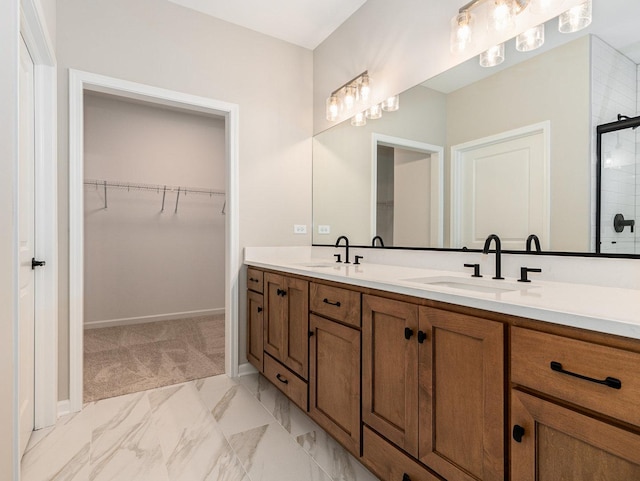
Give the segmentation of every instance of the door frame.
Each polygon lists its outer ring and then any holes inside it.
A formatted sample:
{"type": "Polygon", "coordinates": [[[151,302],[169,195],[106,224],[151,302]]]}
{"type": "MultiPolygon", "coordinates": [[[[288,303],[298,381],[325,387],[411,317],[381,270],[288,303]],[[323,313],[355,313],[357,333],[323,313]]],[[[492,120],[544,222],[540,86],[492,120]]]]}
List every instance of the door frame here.
{"type": "Polygon", "coordinates": [[[100,92],[151,103],[223,116],[225,120],[226,142],[225,154],[226,162],[225,273],[225,373],[231,377],[238,376],[238,279],[241,266],[239,239],[239,106],[235,104],[78,70],[69,69],[69,252],[74,254],[69,256],[69,354],[70,396],[68,410],[73,413],[81,410],[83,393],[83,358],[84,250],[84,170],[83,133],[84,107],[83,96],[85,91],[100,92]]]}
{"type": "Polygon", "coordinates": [[[547,247],[550,243],[550,169],[551,149],[551,121],[541,122],[510,130],[451,146],[450,199],[450,242],[452,247],[460,248],[462,241],[462,216],[461,212],[463,201],[462,197],[464,190],[462,183],[462,172],[464,168],[463,155],[467,151],[520,138],[540,133],[543,135],[543,169],[544,189],[543,198],[544,202],[543,209],[545,219],[542,232],[539,233],[540,241],[547,247]]]}
{"type": "Polygon", "coordinates": [[[34,63],[35,147],[34,183],[35,193],[35,253],[37,257],[46,261],[46,267],[35,270],[34,343],[34,430],[55,424],[57,417],[58,387],[58,242],[57,219],[57,67],[55,54],[39,3],[34,0],[20,0],[20,31],[34,63]]]}
{"type": "Polygon", "coordinates": [[[372,157],[371,176],[371,197],[370,202],[371,222],[371,239],[376,235],[377,213],[377,181],[378,145],[437,155],[437,162],[431,162],[431,227],[431,233],[435,232],[436,244],[427,247],[444,247],[444,148],[440,146],[403,138],[377,133],[372,133],[371,153],[372,157]]]}

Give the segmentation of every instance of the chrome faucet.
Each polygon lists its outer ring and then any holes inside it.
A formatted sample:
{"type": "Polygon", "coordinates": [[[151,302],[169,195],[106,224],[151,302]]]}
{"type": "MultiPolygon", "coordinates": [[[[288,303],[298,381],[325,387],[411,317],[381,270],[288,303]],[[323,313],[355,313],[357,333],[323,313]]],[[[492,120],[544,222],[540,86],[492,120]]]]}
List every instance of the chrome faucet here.
{"type": "Polygon", "coordinates": [[[529,253],[533,252],[531,246],[533,240],[536,254],[541,252],[541,247],[539,239],[536,234],[532,234],[530,235],[529,235],[526,241],[526,252],[529,253]]]}
{"type": "Polygon", "coordinates": [[[382,238],[378,235],[374,236],[376,237],[373,237],[371,246],[374,247],[377,239],[379,242],[380,247],[383,247],[384,249],[384,243],[382,238]]]}
{"type": "MultiPolygon", "coordinates": [[[[343,235],[343,236],[338,237],[337,241],[336,242],[335,247],[339,247],[340,246],[340,242],[343,238],[345,241],[345,259],[344,263],[346,264],[350,264],[349,255],[349,241],[347,237],[343,235]]],[[[337,262],[341,262],[339,256],[337,262]]]]}
{"type": "Polygon", "coordinates": [[[505,279],[501,275],[501,242],[499,237],[495,234],[490,234],[485,241],[483,250],[483,254],[488,254],[490,246],[492,240],[495,241],[496,266],[495,271],[495,275],[492,279],[505,279]]]}

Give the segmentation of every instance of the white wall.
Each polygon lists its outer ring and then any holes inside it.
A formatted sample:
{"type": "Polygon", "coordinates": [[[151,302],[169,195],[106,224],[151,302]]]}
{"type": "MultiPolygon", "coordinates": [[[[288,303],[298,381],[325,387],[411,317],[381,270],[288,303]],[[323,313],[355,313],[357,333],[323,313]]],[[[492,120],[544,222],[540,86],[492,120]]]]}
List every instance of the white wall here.
{"type": "MultiPolygon", "coordinates": [[[[57,12],[59,83],[59,153],[60,309],[59,316],[60,360],[59,395],[62,400],[68,397],[68,182],[68,67],[238,104],[240,112],[240,247],[251,245],[304,245],[310,243],[310,235],[293,235],[293,224],[311,224],[311,218],[312,52],[179,6],[169,2],[113,0],[59,0],[57,12]]],[[[244,324],[240,322],[240,360],[244,359],[244,324]]]]}
{"type": "Polygon", "coordinates": [[[431,238],[431,188],[432,183],[431,174],[431,155],[402,149],[395,147],[394,152],[394,217],[393,221],[394,245],[403,246],[430,246],[437,245],[437,238],[431,238]]]}
{"type": "MultiPolygon", "coordinates": [[[[85,250],[84,323],[98,327],[114,320],[136,320],[189,317],[199,313],[193,311],[224,310],[225,266],[225,218],[222,213],[225,197],[190,194],[177,198],[177,191],[165,195],[165,211],[161,212],[163,192],[108,189],[106,210],[103,188],[85,186],[85,250]],[[175,214],[176,199],[179,210],[175,214]]],[[[210,189],[225,192],[225,119],[118,99],[101,94],[84,94],[84,167],[85,179],[210,189]]]]}

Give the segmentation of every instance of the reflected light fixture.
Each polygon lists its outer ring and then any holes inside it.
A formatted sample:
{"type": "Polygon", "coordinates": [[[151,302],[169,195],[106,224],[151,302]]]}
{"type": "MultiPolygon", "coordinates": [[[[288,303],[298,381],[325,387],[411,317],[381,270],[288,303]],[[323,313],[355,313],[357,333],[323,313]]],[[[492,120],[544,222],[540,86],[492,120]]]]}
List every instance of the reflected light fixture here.
{"type": "Polygon", "coordinates": [[[482,67],[491,67],[496,66],[500,64],[504,61],[505,57],[504,49],[505,51],[504,42],[488,49],[480,54],[479,62],[482,67]]]}
{"type": "Polygon", "coordinates": [[[396,95],[388,98],[381,104],[382,110],[389,112],[397,111],[399,108],[399,95],[396,95]]]}
{"type": "Polygon", "coordinates": [[[367,102],[371,95],[371,79],[368,74],[368,70],[364,72],[332,92],[326,101],[326,118],[330,121],[335,121],[339,118],[341,114],[350,114],[355,111],[359,103],[367,102]]]}
{"type": "MultiPolygon", "coordinates": [[[[450,50],[454,54],[460,54],[472,45],[476,28],[486,28],[490,35],[494,32],[502,33],[504,39],[504,32],[512,32],[516,37],[516,50],[523,52],[531,51],[543,46],[545,39],[544,23],[521,32],[515,32],[516,16],[527,9],[533,14],[538,15],[545,14],[552,7],[556,9],[567,0],[472,0],[460,8],[458,12],[451,20],[450,50]],[[485,14],[480,14],[478,18],[483,20],[484,25],[476,25],[476,18],[471,11],[483,3],[485,7],[485,14]]],[[[559,15],[559,31],[565,33],[571,33],[587,27],[592,22],[592,0],[587,0],[559,15]]],[[[504,61],[504,44],[494,46],[480,54],[480,64],[485,67],[498,65],[504,61]]]]}
{"type": "Polygon", "coordinates": [[[381,104],[377,104],[370,107],[370,108],[365,111],[366,118],[371,120],[375,120],[381,118],[382,116],[382,111],[381,104]]]}
{"type": "Polygon", "coordinates": [[[525,52],[534,50],[540,47],[544,44],[545,28],[544,23],[531,28],[523,32],[516,37],[516,48],[518,51],[525,52]]]}
{"type": "Polygon", "coordinates": [[[559,31],[563,33],[572,33],[580,30],[590,25],[592,21],[592,0],[588,0],[571,8],[559,16],[559,31]]]}
{"type": "Polygon", "coordinates": [[[366,119],[365,112],[360,112],[355,114],[353,118],[351,120],[351,125],[359,127],[362,126],[366,125],[366,119]]]}

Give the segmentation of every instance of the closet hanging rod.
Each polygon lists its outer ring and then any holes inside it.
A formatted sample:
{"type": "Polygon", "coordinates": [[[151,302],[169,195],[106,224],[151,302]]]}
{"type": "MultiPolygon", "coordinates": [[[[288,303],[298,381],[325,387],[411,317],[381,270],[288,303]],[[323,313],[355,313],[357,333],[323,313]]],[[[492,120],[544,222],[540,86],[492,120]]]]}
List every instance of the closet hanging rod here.
{"type": "Polygon", "coordinates": [[[90,179],[86,179],[83,185],[92,186],[96,188],[111,188],[127,190],[146,191],[154,191],[158,193],[171,192],[178,192],[181,194],[194,194],[214,196],[225,196],[225,192],[218,190],[198,188],[178,186],[174,186],[159,184],[147,184],[109,181],[90,179]]]}

